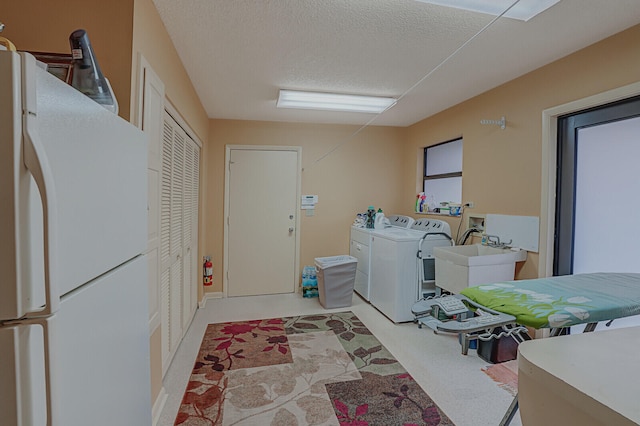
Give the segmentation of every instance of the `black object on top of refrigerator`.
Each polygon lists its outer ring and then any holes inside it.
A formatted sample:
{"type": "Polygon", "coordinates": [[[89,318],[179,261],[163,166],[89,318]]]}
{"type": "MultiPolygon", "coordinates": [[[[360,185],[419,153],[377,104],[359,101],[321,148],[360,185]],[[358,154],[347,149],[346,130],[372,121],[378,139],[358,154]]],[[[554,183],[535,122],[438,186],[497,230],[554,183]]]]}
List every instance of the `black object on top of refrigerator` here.
{"type": "Polygon", "coordinates": [[[96,58],[87,33],[84,29],[79,29],[72,32],[69,38],[73,60],[73,65],[72,86],[84,94],[88,96],[107,109],[117,114],[118,110],[118,104],[108,81],[104,76],[100,68],[96,58]]]}

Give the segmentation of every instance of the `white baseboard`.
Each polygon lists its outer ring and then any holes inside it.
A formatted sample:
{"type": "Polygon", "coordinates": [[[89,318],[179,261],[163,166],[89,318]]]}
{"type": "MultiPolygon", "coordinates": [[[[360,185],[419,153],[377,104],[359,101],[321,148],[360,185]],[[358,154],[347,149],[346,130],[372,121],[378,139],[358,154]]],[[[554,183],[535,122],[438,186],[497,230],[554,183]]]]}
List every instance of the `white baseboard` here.
{"type": "Polygon", "coordinates": [[[153,405],[152,412],[152,419],[153,421],[151,425],[156,426],[160,418],[161,413],[167,400],[168,395],[164,387],[162,387],[156,400],[153,405]]]}
{"type": "Polygon", "coordinates": [[[208,293],[204,293],[202,300],[199,303],[199,308],[202,309],[206,306],[206,303],[208,299],[219,299],[224,297],[224,296],[223,292],[210,292],[208,293]]]}

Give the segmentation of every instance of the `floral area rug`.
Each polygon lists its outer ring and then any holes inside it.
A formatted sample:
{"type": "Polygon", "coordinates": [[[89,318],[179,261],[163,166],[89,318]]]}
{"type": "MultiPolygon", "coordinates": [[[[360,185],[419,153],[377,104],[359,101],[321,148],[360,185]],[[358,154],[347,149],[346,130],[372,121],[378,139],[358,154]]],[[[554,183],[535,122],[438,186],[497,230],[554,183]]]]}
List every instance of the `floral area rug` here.
{"type": "Polygon", "coordinates": [[[352,312],[326,314],[215,324],[208,326],[178,413],[174,424],[191,426],[218,425],[293,426],[302,425],[385,426],[454,425],[398,362],[352,312]]]}

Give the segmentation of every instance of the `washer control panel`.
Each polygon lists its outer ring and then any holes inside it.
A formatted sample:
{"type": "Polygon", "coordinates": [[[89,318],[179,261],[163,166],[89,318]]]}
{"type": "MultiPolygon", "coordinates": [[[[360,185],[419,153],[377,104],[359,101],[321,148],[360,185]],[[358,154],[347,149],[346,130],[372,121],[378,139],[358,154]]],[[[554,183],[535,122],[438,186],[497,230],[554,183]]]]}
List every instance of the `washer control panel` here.
{"type": "Polygon", "coordinates": [[[391,215],[387,217],[389,221],[391,226],[403,228],[411,228],[415,221],[414,219],[408,216],[400,215],[391,215]]]}

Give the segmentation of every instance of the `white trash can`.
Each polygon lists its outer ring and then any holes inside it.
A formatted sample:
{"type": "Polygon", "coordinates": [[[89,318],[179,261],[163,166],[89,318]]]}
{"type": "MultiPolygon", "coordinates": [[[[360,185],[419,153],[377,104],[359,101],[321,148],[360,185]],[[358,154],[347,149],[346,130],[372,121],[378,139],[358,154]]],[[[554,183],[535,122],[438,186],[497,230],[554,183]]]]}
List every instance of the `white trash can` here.
{"type": "Polygon", "coordinates": [[[326,309],[347,307],[351,306],[357,265],[357,258],[346,255],[315,258],[315,263],[317,270],[318,292],[320,304],[326,309]]]}

